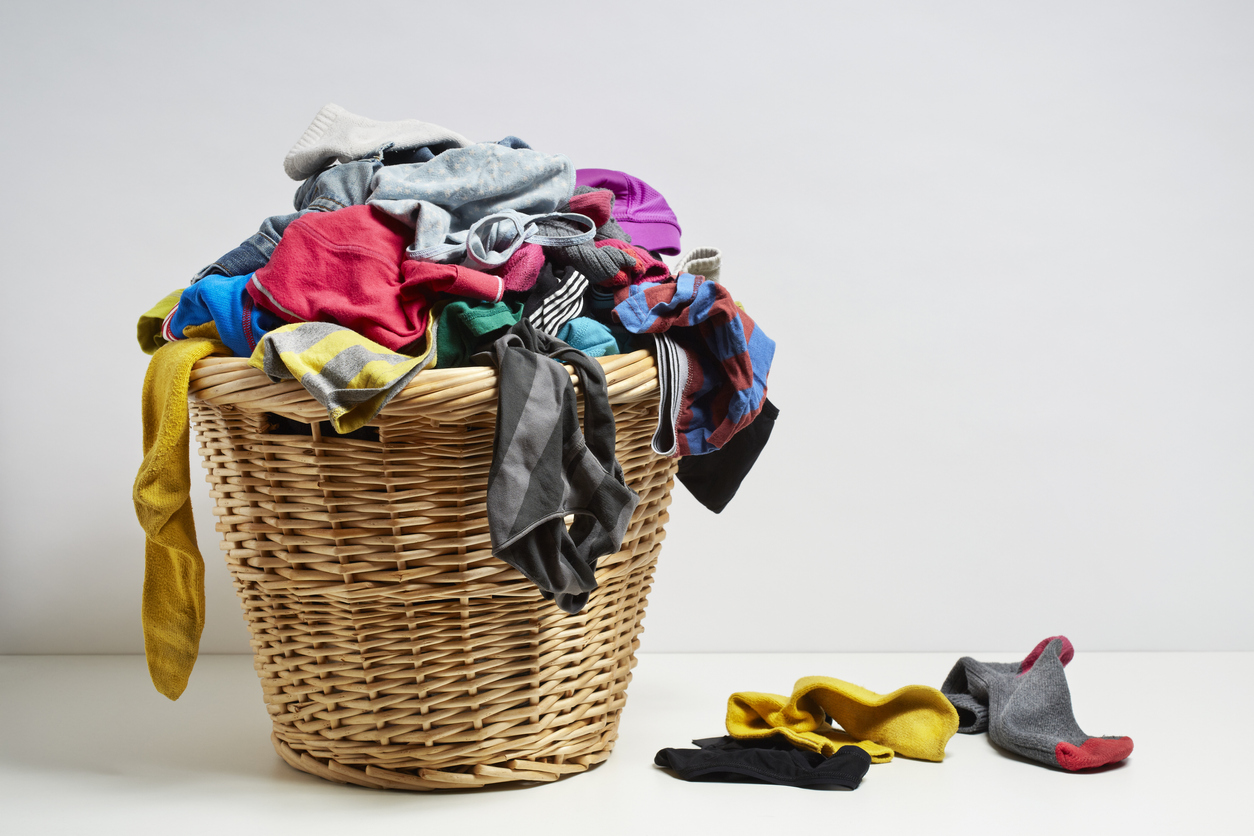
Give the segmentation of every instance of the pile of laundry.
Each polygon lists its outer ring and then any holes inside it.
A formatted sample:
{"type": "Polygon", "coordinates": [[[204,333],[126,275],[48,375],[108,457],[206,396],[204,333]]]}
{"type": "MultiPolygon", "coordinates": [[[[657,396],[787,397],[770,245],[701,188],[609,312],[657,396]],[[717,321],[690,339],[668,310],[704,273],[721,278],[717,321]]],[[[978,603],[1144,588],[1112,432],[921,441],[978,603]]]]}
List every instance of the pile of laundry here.
{"type": "MultiPolygon", "coordinates": [[[[153,358],[145,385],[145,461],[135,485],[135,506],[152,548],[196,555],[194,539],[159,532],[176,516],[188,493],[168,461],[186,435],[186,386],[192,364],[212,352],[241,356],[275,380],[296,379],[326,408],[332,429],[343,435],[361,429],[422,370],[482,363],[496,366],[500,377],[553,376],[554,398],[507,402],[504,385],[497,419],[526,434],[555,431],[574,390],[557,361],[578,365],[590,413],[609,417],[562,438],[564,454],[588,445],[577,466],[568,457],[527,469],[494,466],[489,489],[489,517],[494,553],[520,570],[566,611],[579,612],[594,584],[596,558],[617,550],[637,500],[614,457],[614,426],[600,364],[588,359],[647,348],[655,354],[661,397],[653,450],[681,460],[677,478],[706,506],[718,513],[729,503],[768,439],[778,412],[765,396],[775,345],[718,279],[722,255],[711,247],[680,253],[681,225],[664,197],[638,177],[608,169],[577,169],[565,155],[544,153],[511,135],[497,142],[474,142],[443,127],[415,120],[381,122],[360,117],[330,103],[319,112],[284,160],[285,173],[298,182],[293,212],[265,219],[256,232],[139,317],[138,340],[153,358]],[[564,507],[505,507],[536,478],[565,480],[564,507]],[[570,538],[560,518],[571,513],[594,516],[557,560],[540,552],[539,540],[570,538]],[[562,531],[537,530],[540,522],[562,531]]],[[[497,448],[494,461],[513,461],[497,448]]]]}
{"type": "Polygon", "coordinates": [[[523,323],[594,358],[646,347],[656,352],[664,400],[653,448],[662,455],[688,457],[715,453],[765,413],[753,446],[713,472],[713,463],[730,459],[725,453],[680,476],[706,505],[721,512],[762,446],[777,413],[764,397],[775,345],[719,282],[720,252],[700,247],[679,257],[673,270],[661,258],[680,255],[681,225],[663,196],[638,177],[606,169],[577,169],[565,155],[538,152],[516,137],[477,144],[445,128],[414,120],[378,123],[329,104],[320,111],[285,159],[285,172],[300,183],[292,213],[267,218],[254,235],[195,275],[188,287],[173,292],[140,318],[139,341],[148,354],[212,322],[223,345],[276,379],[297,378],[327,409],[335,430],[346,434],[364,425],[422,368],[466,366],[474,353],[523,323]],[[381,374],[367,364],[385,358],[392,370],[381,374]]]}

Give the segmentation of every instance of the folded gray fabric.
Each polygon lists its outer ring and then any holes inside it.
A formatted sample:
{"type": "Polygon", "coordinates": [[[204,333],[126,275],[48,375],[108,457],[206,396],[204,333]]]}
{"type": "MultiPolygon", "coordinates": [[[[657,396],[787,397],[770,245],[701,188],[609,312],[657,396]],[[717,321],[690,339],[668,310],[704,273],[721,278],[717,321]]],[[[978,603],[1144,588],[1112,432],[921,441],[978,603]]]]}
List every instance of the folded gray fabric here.
{"type": "Polygon", "coordinates": [[[327,104],[318,113],[283,161],[285,171],[293,180],[304,180],[334,162],[348,162],[364,158],[386,146],[399,152],[434,146],[440,150],[471,145],[471,141],[457,133],[437,125],[416,120],[382,122],[355,115],[334,104],[327,104]]]}
{"type": "Polygon", "coordinates": [[[639,497],[626,485],[623,472],[615,457],[615,425],[601,364],[563,342],[538,330],[525,318],[495,342],[490,350],[473,358],[498,368],[498,409],[493,458],[487,492],[487,510],[493,553],[535,583],[543,595],[568,613],[580,612],[596,585],[595,570],[598,558],[618,551],[639,497]],[[584,393],[584,428],[580,430],[575,393],[563,361],[576,367],[584,393]],[[575,517],[569,531],[563,521],[567,514],[575,517]]]}
{"type": "MultiPolygon", "coordinates": [[[[532,217],[511,210],[486,216],[474,223],[464,235],[461,242],[436,246],[422,253],[421,259],[446,263],[459,261],[464,266],[486,271],[503,266],[524,243],[533,243],[542,247],[569,247],[588,243],[593,240],[595,232],[594,222],[585,216],[575,213],[551,213],[532,217]],[[546,221],[560,221],[558,233],[542,231],[540,227],[546,221]]],[[[411,251],[409,255],[416,258],[418,254],[411,251]]]]}
{"type": "Polygon", "coordinates": [[[551,214],[569,199],[574,188],[575,169],[568,157],[494,144],[484,143],[448,150],[428,162],[385,166],[374,174],[367,203],[414,227],[415,237],[406,257],[421,260],[435,260],[444,255],[448,245],[465,245],[468,230],[484,217],[512,212],[528,216],[551,214]]]}
{"type": "Polygon", "coordinates": [[[596,247],[595,242],[562,248],[546,250],[546,257],[555,264],[572,268],[585,276],[590,283],[598,285],[609,280],[624,270],[629,270],[637,265],[637,260],[629,253],[612,246],[596,247]]]}

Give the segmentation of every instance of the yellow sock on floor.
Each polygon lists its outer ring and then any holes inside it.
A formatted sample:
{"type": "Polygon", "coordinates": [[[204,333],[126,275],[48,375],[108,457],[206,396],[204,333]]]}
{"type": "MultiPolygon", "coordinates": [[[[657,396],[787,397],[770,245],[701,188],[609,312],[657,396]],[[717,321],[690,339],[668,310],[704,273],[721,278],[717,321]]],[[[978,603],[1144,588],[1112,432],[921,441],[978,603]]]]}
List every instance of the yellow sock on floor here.
{"type": "Polygon", "coordinates": [[[735,693],[729,698],[726,726],[730,736],[743,739],[764,738],[780,733],[796,746],[831,756],[841,745],[858,745],[870,754],[874,763],[888,762],[897,753],[907,757],[940,762],[944,757],[946,744],[958,729],[958,713],[941,692],[928,686],[909,685],[886,695],[880,695],[859,686],[829,677],[805,677],[797,681],[790,699],[777,695],[748,692],[735,693]],[[842,728],[836,729],[826,721],[828,716],[842,728]]]}

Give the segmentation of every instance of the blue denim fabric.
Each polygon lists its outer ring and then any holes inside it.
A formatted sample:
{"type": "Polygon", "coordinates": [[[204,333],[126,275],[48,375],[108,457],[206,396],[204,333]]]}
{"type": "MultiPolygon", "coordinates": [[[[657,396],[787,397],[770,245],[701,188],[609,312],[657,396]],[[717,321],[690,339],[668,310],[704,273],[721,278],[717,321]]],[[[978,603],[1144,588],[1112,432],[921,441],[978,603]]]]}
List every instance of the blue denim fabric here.
{"type": "Polygon", "coordinates": [[[294,207],[298,212],[313,211],[332,211],[350,206],[364,204],[369,196],[370,184],[374,175],[384,164],[380,155],[368,159],[336,165],[302,182],[294,198],[294,207]]]}
{"type": "Polygon", "coordinates": [[[251,273],[267,263],[287,227],[298,217],[300,213],[292,213],[285,215],[273,216],[263,221],[258,231],[235,248],[195,274],[192,280],[193,285],[212,275],[235,276],[251,273]]]}
{"type": "Polygon", "coordinates": [[[332,211],[349,206],[365,204],[373,175],[384,165],[380,153],[371,158],[334,166],[302,182],[294,197],[294,213],[266,218],[257,232],[234,249],[198,272],[192,280],[193,284],[210,275],[239,276],[254,272],[267,264],[287,227],[298,217],[311,211],[332,211]]]}
{"type": "Polygon", "coordinates": [[[429,162],[383,167],[374,175],[369,203],[416,228],[411,254],[448,244],[465,244],[451,235],[467,232],[474,223],[490,215],[512,211],[527,215],[551,214],[574,193],[575,168],[565,155],[547,155],[532,150],[491,143],[480,144],[444,151],[429,162]]]}
{"type": "MultiPolygon", "coordinates": [[[[425,146],[414,148],[396,148],[389,144],[367,156],[381,155],[384,163],[387,166],[430,162],[439,153],[445,150],[450,146],[425,146]]],[[[512,149],[531,149],[530,145],[520,138],[510,135],[495,143],[512,149]]]]}
{"type": "MultiPolygon", "coordinates": [[[[429,162],[434,159],[437,154],[447,150],[449,146],[425,146],[413,148],[396,148],[390,143],[366,156],[371,157],[381,154],[384,164],[388,166],[429,162]]],[[[531,149],[530,145],[520,138],[511,135],[504,138],[495,143],[511,149],[531,149]]]]}

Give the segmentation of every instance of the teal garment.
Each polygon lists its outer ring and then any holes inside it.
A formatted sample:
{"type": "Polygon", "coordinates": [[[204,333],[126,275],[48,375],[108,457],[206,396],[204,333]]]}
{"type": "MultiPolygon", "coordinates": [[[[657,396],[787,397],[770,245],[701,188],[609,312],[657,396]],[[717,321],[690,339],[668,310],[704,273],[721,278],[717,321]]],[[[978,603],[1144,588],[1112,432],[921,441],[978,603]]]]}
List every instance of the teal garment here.
{"type": "Polygon", "coordinates": [[[560,340],[592,357],[599,357],[621,353],[615,337],[605,325],[587,317],[576,317],[563,325],[555,336],[560,340]]]}
{"type": "MultiPolygon", "coordinates": [[[[471,355],[492,342],[504,332],[521,320],[523,308],[521,303],[459,301],[448,302],[438,315],[436,368],[449,368],[469,365],[471,355]]],[[[607,326],[588,317],[577,317],[564,324],[554,337],[592,357],[608,356],[624,352],[615,336],[607,326]]]]}
{"type": "Polygon", "coordinates": [[[522,303],[453,301],[445,305],[438,315],[436,368],[447,368],[469,365],[470,356],[482,346],[489,344],[502,333],[520,321],[523,308],[522,303]]]}

